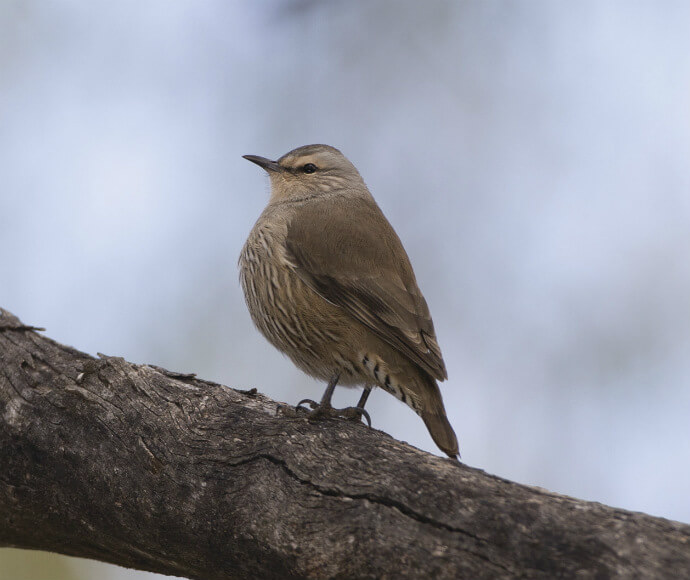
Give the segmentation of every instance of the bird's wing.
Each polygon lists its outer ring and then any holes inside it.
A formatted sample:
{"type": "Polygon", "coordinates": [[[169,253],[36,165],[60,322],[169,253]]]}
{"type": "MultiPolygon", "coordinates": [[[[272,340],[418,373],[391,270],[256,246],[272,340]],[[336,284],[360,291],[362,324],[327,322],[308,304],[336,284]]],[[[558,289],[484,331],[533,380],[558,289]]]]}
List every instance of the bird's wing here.
{"type": "Polygon", "coordinates": [[[357,197],[346,202],[341,198],[328,198],[312,202],[300,207],[288,225],[286,241],[287,256],[299,277],[309,286],[327,300],[343,309],[438,380],[448,378],[427,304],[417,285],[409,259],[397,235],[372,198],[357,197]]]}

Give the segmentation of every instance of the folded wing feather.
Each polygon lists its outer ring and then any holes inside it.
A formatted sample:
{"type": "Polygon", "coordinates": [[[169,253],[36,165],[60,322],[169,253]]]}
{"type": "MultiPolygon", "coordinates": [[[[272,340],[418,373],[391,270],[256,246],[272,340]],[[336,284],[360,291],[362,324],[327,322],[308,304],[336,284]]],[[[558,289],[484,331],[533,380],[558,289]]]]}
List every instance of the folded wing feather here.
{"type": "Polygon", "coordinates": [[[444,380],[447,375],[427,304],[418,286],[408,257],[397,235],[372,198],[349,198],[346,204],[337,198],[328,198],[302,206],[288,225],[286,244],[288,258],[302,280],[325,299],[343,309],[438,380],[444,380]],[[366,220],[357,219],[359,215],[366,216],[366,220]]]}

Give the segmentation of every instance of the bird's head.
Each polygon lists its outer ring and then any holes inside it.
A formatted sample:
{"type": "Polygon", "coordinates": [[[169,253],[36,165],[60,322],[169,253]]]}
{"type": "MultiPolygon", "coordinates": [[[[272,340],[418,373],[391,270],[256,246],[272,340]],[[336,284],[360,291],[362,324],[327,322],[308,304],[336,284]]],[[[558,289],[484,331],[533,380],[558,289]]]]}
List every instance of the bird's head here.
{"type": "Polygon", "coordinates": [[[244,158],[258,165],[268,172],[271,182],[271,202],[302,198],[327,193],[335,190],[367,188],[355,166],[339,150],[327,145],[315,144],[300,147],[289,152],[275,161],[259,156],[245,155],[244,158]]]}

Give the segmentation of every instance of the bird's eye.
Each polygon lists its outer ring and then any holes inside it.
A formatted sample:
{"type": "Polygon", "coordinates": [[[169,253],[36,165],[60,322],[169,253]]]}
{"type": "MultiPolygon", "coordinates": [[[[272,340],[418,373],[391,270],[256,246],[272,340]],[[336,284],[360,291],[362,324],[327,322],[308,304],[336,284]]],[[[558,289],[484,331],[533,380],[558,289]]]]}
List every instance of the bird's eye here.
{"type": "Polygon", "coordinates": [[[310,174],[314,173],[317,169],[316,165],[312,163],[308,163],[303,166],[303,170],[305,174],[310,174]]]}

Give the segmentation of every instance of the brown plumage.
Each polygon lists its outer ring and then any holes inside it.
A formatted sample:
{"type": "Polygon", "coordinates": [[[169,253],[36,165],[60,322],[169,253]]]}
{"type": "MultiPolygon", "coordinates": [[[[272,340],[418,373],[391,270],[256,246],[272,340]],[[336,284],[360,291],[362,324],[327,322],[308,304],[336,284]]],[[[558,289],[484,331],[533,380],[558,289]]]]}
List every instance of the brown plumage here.
{"type": "MultiPolygon", "coordinates": [[[[276,161],[254,156],[245,157],[266,169],[271,179],[271,199],[250,234],[240,256],[240,279],[253,321],[268,340],[308,374],[330,383],[321,405],[330,407],[330,395],[335,384],[379,386],[407,404],[421,416],[437,445],[452,458],[458,455],[457,439],[447,419],[436,379],[443,382],[447,375],[427,304],[418,286],[408,257],[400,240],[374,200],[356,169],[338,150],[326,145],[311,145],[295,149],[276,161]]],[[[368,389],[360,402],[362,409],[368,389]]]]}

